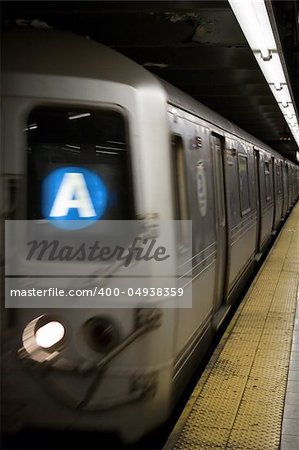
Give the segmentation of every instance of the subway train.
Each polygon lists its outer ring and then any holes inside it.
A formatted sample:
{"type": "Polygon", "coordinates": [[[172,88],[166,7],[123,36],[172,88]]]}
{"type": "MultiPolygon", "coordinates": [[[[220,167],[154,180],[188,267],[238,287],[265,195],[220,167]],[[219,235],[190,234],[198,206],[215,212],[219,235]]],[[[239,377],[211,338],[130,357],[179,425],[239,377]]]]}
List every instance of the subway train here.
{"type": "MultiPolygon", "coordinates": [[[[53,224],[44,206],[45,200],[41,192],[44,180],[52,173],[70,168],[82,177],[92,172],[104,184],[107,200],[98,216],[92,208],[84,216],[97,220],[120,220],[150,223],[154,218],[180,224],[169,232],[169,241],[178,254],[185,252],[184,223],[192,226],[191,263],[192,307],[164,307],[164,298],[156,297],[149,308],[142,300],[133,307],[103,308],[31,308],[5,307],[2,286],[2,384],[4,405],[2,409],[4,430],[10,432],[23,427],[50,429],[93,430],[116,433],[125,443],[134,442],[166,420],[206,351],[213,337],[255,269],[258,261],[268,248],[298,197],[298,167],[263,143],[224,118],[119,53],[87,38],[55,30],[39,30],[28,27],[12,27],[5,30],[2,67],[2,91],[3,105],[2,124],[3,172],[2,185],[4,196],[2,215],[7,221],[28,221],[53,224]]],[[[65,217],[69,213],[52,206],[58,217],[65,217]]],[[[87,194],[92,199],[94,194],[86,181],[87,194]]],[[[2,283],[6,273],[2,268],[2,283]]]]}

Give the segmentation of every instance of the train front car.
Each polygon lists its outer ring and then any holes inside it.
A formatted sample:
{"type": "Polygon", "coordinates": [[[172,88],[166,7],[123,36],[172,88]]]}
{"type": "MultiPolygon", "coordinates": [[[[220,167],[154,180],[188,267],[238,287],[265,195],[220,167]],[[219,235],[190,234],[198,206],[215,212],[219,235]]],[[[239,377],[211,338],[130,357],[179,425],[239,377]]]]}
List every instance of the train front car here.
{"type": "Polygon", "coordinates": [[[2,68],[4,176],[3,180],[5,228],[5,292],[2,296],[3,366],[4,422],[6,430],[24,426],[109,431],[118,433],[125,442],[133,442],[164,421],[208,346],[212,336],[224,319],[255,266],[297,198],[295,166],[259,141],[182,92],[159,80],[137,64],[108,48],[84,38],[51,30],[40,31],[22,27],[5,31],[2,68]]]}
{"type": "MultiPolygon", "coordinates": [[[[156,228],[152,221],[172,219],[170,143],[167,121],[166,97],[159,81],[138,65],[109,49],[84,38],[50,30],[40,31],[29,29],[6,30],[3,53],[3,98],[4,180],[7,254],[14,260],[19,256],[14,244],[17,233],[38,233],[39,227],[46,226],[50,237],[55,236],[55,232],[71,237],[77,232],[76,225],[91,230],[102,221],[126,221],[136,219],[150,229],[156,228]]],[[[53,263],[61,276],[52,276],[52,291],[48,291],[48,304],[40,297],[35,304],[32,297],[22,298],[21,308],[15,299],[9,298],[3,316],[4,349],[2,365],[5,402],[3,407],[5,431],[24,426],[102,430],[118,432],[125,441],[134,441],[167,418],[170,407],[174,333],[174,309],[148,308],[145,298],[133,307],[98,307],[88,303],[89,299],[74,299],[77,308],[65,308],[55,293],[65,275],[65,263],[52,259],[48,247],[31,248],[32,255],[27,256],[26,264],[6,270],[6,285],[13,286],[12,280],[21,273],[20,282],[23,290],[43,285],[34,275],[52,273],[53,263]],[[42,260],[43,252],[49,256],[47,263],[42,260]],[[79,306],[76,301],[87,302],[87,307],[79,306]]],[[[85,252],[77,248],[77,261],[71,263],[68,275],[72,274],[72,288],[82,288],[81,277],[86,273],[97,273],[97,264],[79,262],[85,252]]],[[[173,230],[169,229],[167,238],[170,246],[174,246],[173,230]]],[[[70,250],[62,249],[63,261],[70,250]]],[[[150,265],[149,272],[158,270],[150,265]]]]}

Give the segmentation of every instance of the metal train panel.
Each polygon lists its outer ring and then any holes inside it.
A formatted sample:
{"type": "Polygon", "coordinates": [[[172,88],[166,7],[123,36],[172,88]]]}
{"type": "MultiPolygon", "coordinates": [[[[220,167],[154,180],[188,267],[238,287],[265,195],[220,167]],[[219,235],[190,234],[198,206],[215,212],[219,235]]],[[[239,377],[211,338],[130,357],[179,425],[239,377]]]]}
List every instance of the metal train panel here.
{"type": "MultiPolygon", "coordinates": [[[[210,163],[209,130],[204,126],[204,122],[178,109],[174,109],[170,104],[169,109],[169,124],[173,142],[173,153],[181,149],[186,161],[186,191],[188,206],[188,216],[192,221],[193,247],[192,266],[193,290],[192,309],[181,309],[177,311],[177,320],[175,352],[178,360],[176,371],[181,369],[188,358],[187,349],[195,335],[201,336],[205,325],[206,317],[212,317],[214,289],[216,252],[215,244],[216,240],[214,222],[215,222],[212,177],[212,168],[210,163]],[[203,303],[202,299],[203,292],[205,299],[203,303]]],[[[179,177],[178,171],[174,170],[174,176],[179,177]]],[[[199,339],[197,346],[201,345],[199,339]]]]}

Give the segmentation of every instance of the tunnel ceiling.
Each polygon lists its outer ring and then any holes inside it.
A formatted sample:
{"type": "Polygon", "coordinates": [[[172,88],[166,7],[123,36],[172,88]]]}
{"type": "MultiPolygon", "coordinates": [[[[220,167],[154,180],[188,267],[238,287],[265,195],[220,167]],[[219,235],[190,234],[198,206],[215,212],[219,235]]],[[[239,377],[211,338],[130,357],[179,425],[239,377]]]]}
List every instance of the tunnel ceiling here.
{"type": "MultiPolygon", "coordinates": [[[[285,156],[295,161],[297,146],[291,135],[279,109],[233,14],[227,1],[211,1],[136,1],[132,2],[124,1],[87,1],[83,2],[67,1],[39,1],[29,2],[1,1],[2,21],[7,23],[21,19],[26,22],[37,20],[57,29],[69,30],[90,38],[112,47],[197,99],[271,146],[285,156]]],[[[273,1],[272,6],[284,53],[295,101],[299,111],[299,67],[298,30],[298,3],[294,1],[273,1]]]]}

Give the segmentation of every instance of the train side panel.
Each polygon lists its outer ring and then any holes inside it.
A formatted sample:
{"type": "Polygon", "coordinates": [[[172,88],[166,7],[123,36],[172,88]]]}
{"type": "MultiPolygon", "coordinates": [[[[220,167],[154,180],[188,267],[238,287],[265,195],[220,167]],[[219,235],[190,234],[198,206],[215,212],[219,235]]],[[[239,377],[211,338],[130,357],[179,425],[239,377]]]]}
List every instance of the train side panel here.
{"type": "Polygon", "coordinates": [[[259,177],[260,183],[259,187],[260,191],[261,211],[261,221],[260,244],[260,250],[262,251],[266,248],[269,243],[273,229],[274,211],[274,197],[273,174],[273,164],[271,156],[268,152],[264,151],[260,151],[259,166],[259,177]]]}
{"type": "Polygon", "coordinates": [[[246,273],[252,269],[256,250],[256,242],[258,230],[256,197],[257,193],[254,181],[255,172],[254,158],[252,148],[248,143],[228,136],[227,142],[225,166],[226,172],[226,180],[228,219],[229,253],[228,257],[227,296],[230,300],[234,298],[236,292],[244,282],[246,277],[246,273]]]}
{"type": "Polygon", "coordinates": [[[181,190],[185,190],[186,218],[192,219],[193,248],[192,263],[192,309],[177,309],[176,314],[176,334],[174,352],[175,362],[173,375],[174,379],[174,396],[180,391],[179,386],[186,384],[187,375],[194,365],[194,358],[198,358],[198,351],[203,352],[203,342],[210,333],[210,325],[212,319],[215,277],[216,247],[213,179],[212,167],[210,158],[209,131],[204,122],[195,117],[169,105],[168,118],[172,142],[173,162],[173,187],[176,183],[175,177],[183,177],[183,173],[178,173],[177,161],[179,150],[185,163],[185,179],[180,182],[181,190]]]}

